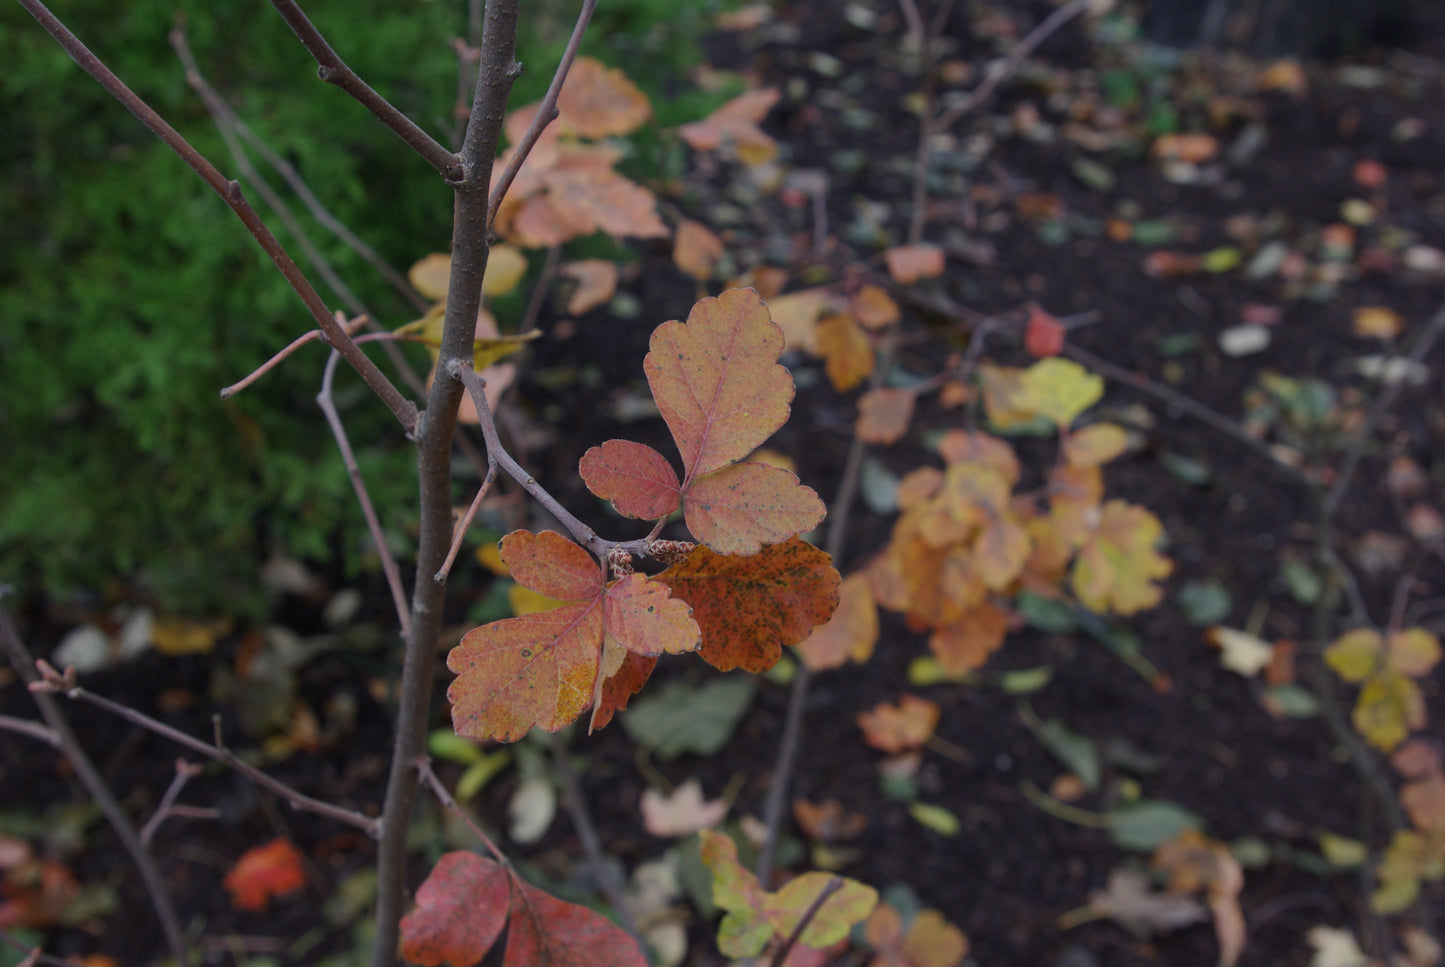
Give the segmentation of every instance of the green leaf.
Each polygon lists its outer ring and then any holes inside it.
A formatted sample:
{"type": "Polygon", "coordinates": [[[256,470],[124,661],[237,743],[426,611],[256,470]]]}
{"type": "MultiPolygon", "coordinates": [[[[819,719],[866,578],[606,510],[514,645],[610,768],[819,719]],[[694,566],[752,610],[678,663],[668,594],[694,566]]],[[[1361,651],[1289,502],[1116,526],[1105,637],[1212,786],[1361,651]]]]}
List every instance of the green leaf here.
{"type": "Polygon", "coordinates": [[[1078,630],[1078,625],[1074,608],[1066,602],[1055,599],[1046,598],[1029,591],[1022,591],[1015,601],[1016,610],[1032,628],[1051,633],[1060,634],[1078,630]]]}
{"type": "Polygon", "coordinates": [[[1007,672],[1000,676],[1000,687],[1006,694],[1013,695],[1030,694],[1041,690],[1047,686],[1052,679],[1055,670],[1050,666],[1039,666],[1007,672]]]}
{"type": "Polygon", "coordinates": [[[717,753],[730,739],[751,703],[756,689],[753,679],[741,675],[713,679],[697,688],[678,682],[670,682],[632,702],[630,707],[620,716],[624,728],[638,744],[650,747],[661,760],[670,760],[686,753],[708,756],[717,753]]]}
{"type": "Polygon", "coordinates": [[[1056,718],[1041,722],[1030,712],[1023,717],[1025,722],[1044,746],[1070,771],[1079,777],[1087,790],[1093,791],[1098,788],[1101,778],[1101,765],[1098,747],[1093,740],[1074,731],[1056,718]]]}
{"type": "Polygon", "coordinates": [[[920,824],[944,837],[955,837],[961,829],[961,822],[955,814],[942,806],[912,801],[907,807],[910,814],[920,824]]]}
{"type": "Polygon", "coordinates": [[[1208,627],[1221,624],[1228,618],[1232,604],[1231,595],[1220,581],[1212,579],[1185,582],[1176,595],[1176,602],[1180,607],[1189,623],[1197,627],[1208,627]]]}
{"type": "Polygon", "coordinates": [[[1281,563],[1280,576],[1291,596],[1301,604],[1312,605],[1318,601],[1323,589],[1323,582],[1318,572],[1297,559],[1287,558],[1281,563]]]}
{"type": "Polygon", "coordinates": [[[1174,803],[1158,800],[1141,800],[1117,807],[1108,814],[1110,839],[1119,848],[1141,852],[1151,852],[1187,830],[1199,830],[1203,824],[1198,817],[1174,803]]]}

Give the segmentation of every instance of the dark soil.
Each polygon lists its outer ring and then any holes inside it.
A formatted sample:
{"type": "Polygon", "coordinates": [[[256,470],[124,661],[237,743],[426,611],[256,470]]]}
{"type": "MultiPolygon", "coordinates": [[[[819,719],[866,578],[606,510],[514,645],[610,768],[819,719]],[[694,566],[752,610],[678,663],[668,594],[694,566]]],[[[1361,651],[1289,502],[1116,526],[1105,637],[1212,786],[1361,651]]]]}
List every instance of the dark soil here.
{"type": "MultiPolygon", "coordinates": [[[[1112,767],[1079,808],[1102,811],[1135,793],[1188,808],[1215,840],[1262,840],[1272,859],[1246,871],[1241,903],[1250,931],[1241,965],[1307,965],[1311,926],[1368,926],[1368,876],[1322,871],[1317,837],[1325,830],[1382,847],[1389,837],[1377,803],[1324,717],[1276,718],[1261,705],[1261,685],[1224,669],[1172,596],[1183,581],[1216,578],[1233,593],[1227,624],[1299,642],[1301,675],[1319,663],[1313,611],[1286,593],[1281,560],[1311,560],[1315,517],[1308,488],[1239,441],[1130,386],[1111,382],[1104,405],[1116,413],[1148,413],[1143,448],[1105,471],[1110,494],[1146,505],[1161,517],[1176,566],[1163,605],[1122,622],[1163,677],[1150,682],[1087,636],[1019,629],[973,684],[909,687],[906,666],[927,648],[897,617],[888,615],[873,659],[814,679],[794,792],[817,803],[831,798],[869,818],[856,861],[841,872],[882,888],[902,884],[965,931],[975,964],[1073,967],[1215,963],[1218,947],[1208,924],[1145,940],[1104,919],[1064,931],[1058,924],[1130,858],[1100,829],[1059,819],[1028,801],[1025,783],[1046,790],[1064,769],[1022,722],[1019,699],[997,686],[1000,672],[1050,665],[1055,677],[1028,705],[1100,743],[1122,743],[1158,768],[1112,767]],[[962,821],[958,836],[940,837],[879,791],[879,755],[862,743],[855,715],[911,690],[943,706],[939,735],[961,754],[924,753],[919,798],[946,808],[962,821]],[[1208,470],[1189,482],[1166,468],[1181,456],[1208,470]]],[[[997,138],[987,161],[941,186],[927,237],[951,247],[950,271],[906,312],[900,368],[927,376],[967,344],[967,326],[930,304],[1004,315],[1030,299],[1058,316],[1097,312],[1098,321],[1071,334],[1073,342],[1124,369],[1170,385],[1235,420],[1262,371],[1314,377],[1373,396],[1352,365],[1380,345],[1352,334],[1352,309],[1386,304],[1404,319],[1406,344],[1445,297],[1445,284],[1398,267],[1355,273],[1324,298],[1291,298],[1278,277],[1250,280],[1240,271],[1156,279],[1140,268],[1151,249],[1103,231],[1121,211],[1173,222],[1171,249],[1199,254],[1229,243],[1228,217],[1281,218],[1279,236],[1304,250],[1360,190],[1351,178],[1356,161],[1373,158],[1389,170],[1377,224],[1359,229],[1361,246],[1390,229],[1445,249],[1445,37],[1438,17],[1423,8],[1425,27],[1411,50],[1372,53],[1378,86],[1350,87],[1334,64],[1310,64],[1307,93],[1254,92],[1227,58],[1186,59],[1195,99],[1164,83],[1187,125],[1205,120],[1209,98],[1228,94],[1249,106],[1218,133],[1227,145],[1254,115],[1268,143],[1212,186],[1171,184],[1147,156],[1122,150],[1100,157],[1117,179],[1106,191],[1087,188],[1074,171],[1084,151],[1060,136],[1030,141],[1003,125],[1029,103],[1058,126],[1081,78],[1112,56],[1073,26],[1043,46],[1032,68],[953,132],[997,138]],[[1265,352],[1233,359],[1216,348],[1250,303],[1282,308],[1265,352]],[[1017,213],[1022,193],[1054,196],[1063,231],[1017,213]],[[1196,350],[1166,358],[1161,338],[1197,333],[1196,350]],[[1418,137],[1399,138],[1417,118],[1418,137]]],[[[768,123],[790,165],[827,170],[831,277],[875,254],[856,239],[861,201],[882,204],[881,230],[896,242],[905,234],[917,119],[903,105],[916,80],[901,52],[902,22],[889,4],[878,4],[872,32],[851,25],[838,4],[793,4],[760,29],[717,39],[714,60],[789,92],[768,123]]],[[[321,914],[343,880],[372,862],[365,839],[313,815],[291,811],[220,768],[187,785],[182,802],[219,809],[218,819],[175,819],[160,827],[153,849],[207,964],[254,963],[259,955],[307,965],[352,943],[349,925],[321,914]],[[311,860],[306,898],[251,915],[232,911],[220,881],[239,853],[280,834],[293,838],[311,860]]],[[[571,471],[584,449],[616,434],[661,444],[666,432],[656,419],[618,428],[618,395],[639,389],[647,333],[658,320],[684,317],[696,294],[662,248],[651,248],[631,286],[643,308],[635,320],[587,317],[571,338],[542,345],[530,360],[519,397],[528,419],[568,429],[517,454],[574,510],[596,506],[571,471]],[[532,377],[576,371],[572,382],[532,377]]],[[[389,743],[391,652],[344,646],[301,666],[297,688],[317,716],[340,693],[355,705],[355,727],[337,742],[287,756],[268,771],[305,792],[368,812],[379,808],[389,743]]],[[[1368,532],[1407,533],[1382,480],[1388,458],[1408,455],[1430,476],[1424,502],[1442,504],[1442,397],[1435,378],[1405,391],[1370,443],[1338,522],[1336,545],[1350,562],[1368,532]]],[[[232,707],[210,701],[214,668],[232,664],[249,639],[234,634],[206,658],[144,657],[86,678],[85,686],[197,736],[211,736],[213,711],[234,748],[253,748],[232,707]]],[[[123,963],[156,963],[164,945],[125,855],[101,821],[83,825],[84,848],[65,855],[80,882],[113,886],[118,910],[47,935],[47,952],[68,956],[107,952],[123,963]]],[[[604,844],[629,870],[669,845],[640,831],[636,802],[647,784],[626,734],[616,726],[572,746],[587,755],[582,778],[604,844]]],[[[733,816],[759,812],[771,783],[789,690],[767,682],[734,740],[716,757],[653,764],[671,782],[699,776],[710,797],[741,776],[733,816]]],[[[86,706],[71,706],[72,723],[128,811],[144,822],[172,779],[177,746],[86,706]]],[[[725,205],[738,215],[729,242],[741,264],[811,249],[812,209],[736,194],[734,170],[689,182],[676,204],[706,223],[725,205]]],[[[796,360],[801,387],[789,426],[770,445],[797,458],[801,478],[831,501],[849,445],[854,397],[833,393],[813,360],[796,360]]],[[[87,799],[68,767],[47,749],[4,732],[0,744],[1,815],[39,815],[54,829],[87,799]]],[[[1373,574],[1358,567],[1364,606],[1376,623],[1388,620],[1402,573],[1414,573],[1406,616],[1430,628],[1445,579],[1440,557],[1411,544],[1401,563],[1373,574]]],[[[560,815],[546,839],[512,854],[557,879],[586,880],[577,835],[560,815]]],[[[924,445],[931,431],[959,425],[959,413],[925,401],[907,440],[873,454],[897,474],[936,460],[924,445]]],[[[840,570],[855,571],[885,544],[893,518],[854,506],[840,570]]],[[[979,14],[960,5],[948,27],[957,57],[981,69],[1002,41],[978,36],[979,14]]],[[[43,655],[78,617],[34,605],[25,613],[27,641],[43,655]]],[[[1444,893],[1436,884],[1412,914],[1360,935],[1367,945],[1412,922],[1435,930],[1444,893]]],[[[515,770],[490,784],[476,803],[489,828],[504,828],[515,770]]],[[[277,620],[303,636],[320,632],[319,600],[286,599],[277,620]]],[[[455,580],[456,623],[486,597],[487,577],[470,570],[455,580]]],[[[33,709],[17,684],[0,689],[0,714],[30,716],[33,709]]],[[[719,964],[706,924],[696,923],[692,964],[719,964]]],[[[389,630],[384,591],[372,587],[364,615],[389,630]]],[[[1443,700],[1439,670],[1422,685],[1432,714],[1443,700]]],[[[1019,34],[1037,22],[1028,11],[1004,8],[1019,34]]],[[[658,674],[699,677],[695,663],[673,662],[658,674]]],[[[1001,342],[995,359],[1024,365],[1023,351],[1001,342]]],[[[1351,627],[1344,611],[1331,613],[1330,635],[1351,627]]],[[[1319,462],[1337,469],[1341,453],[1327,449],[1319,462]]],[[[418,881],[435,854],[417,857],[418,881]]]]}

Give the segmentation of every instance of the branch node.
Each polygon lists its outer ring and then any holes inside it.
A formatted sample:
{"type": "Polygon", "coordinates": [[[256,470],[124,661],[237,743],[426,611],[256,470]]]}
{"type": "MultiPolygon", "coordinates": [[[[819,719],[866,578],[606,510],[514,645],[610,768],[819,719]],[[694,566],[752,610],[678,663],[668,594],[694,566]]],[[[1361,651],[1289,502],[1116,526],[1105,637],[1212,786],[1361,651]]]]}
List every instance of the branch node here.
{"type": "Polygon", "coordinates": [[[320,80],[324,82],[331,82],[335,75],[333,69],[325,65],[319,65],[317,69],[317,75],[320,80]]]}

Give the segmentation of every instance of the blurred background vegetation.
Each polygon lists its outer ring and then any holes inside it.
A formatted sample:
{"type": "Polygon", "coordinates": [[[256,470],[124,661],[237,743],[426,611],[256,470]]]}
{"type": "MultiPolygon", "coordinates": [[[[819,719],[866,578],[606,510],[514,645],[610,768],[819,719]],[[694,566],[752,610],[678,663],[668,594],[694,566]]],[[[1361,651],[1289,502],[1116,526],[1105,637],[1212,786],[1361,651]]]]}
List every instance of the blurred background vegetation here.
{"type": "MultiPolygon", "coordinates": [[[[78,68],[18,5],[0,6],[0,167],[0,221],[7,237],[0,258],[0,582],[62,598],[140,589],[171,608],[244,614],[265,607],[256,572],[268,553],[279,552],[355,571],[367,560],[365,528],[315,400],[324,350],[310,347],[248,390],[224,402],[219,392],[312,325],[307,313],[231,213],[188,168],[78,68]]],[[[165,38],[180,17],[202,70],[249,126],[296,167],[327,208],[400,269],[449,243],[451,197],[436,175],[356,103],[316,78],[314,64],[269,5],[259,0],[72,0],[53,9],[124,80],[230,176],[236,169],[165,38]]],[[[466,1],[317,0],[304,6],[340,55],[370,83],[442,141],[451,142],[458,67],[451,40],[467,33],[466,1]]],[[[669,99],[701,56],[698,43],[720,4],[624,0],[602,4],[583,51],[624,69],[652,96],[662,125],[699,117],[722,99],[721,94],[669,99]]],[[[338,401],[375,500],[398,536],[406,534],[415,502],[411,452],[387,413],[348,372],[338,378],[338,401]]],[[[519,55],[528,70],[514,91],[513,105],[540,98],[573,23],[577,3],[528,0],[519,55]]],[[[416,315],[378,275],[293,203],[304,227],[356,294],[392,329],[416,315]]],[[[250,189],[247,195],[299,261],[297,249],[250,189]]],[[[279,178],[263,172],[292,203],[279,178]]]]}

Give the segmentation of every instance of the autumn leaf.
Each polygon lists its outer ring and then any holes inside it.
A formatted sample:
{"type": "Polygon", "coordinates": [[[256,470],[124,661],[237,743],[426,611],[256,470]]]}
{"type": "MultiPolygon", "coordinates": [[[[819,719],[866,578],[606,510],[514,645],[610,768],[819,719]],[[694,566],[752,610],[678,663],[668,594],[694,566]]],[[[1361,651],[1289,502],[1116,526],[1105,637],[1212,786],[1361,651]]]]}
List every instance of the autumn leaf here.
{"type": "Polygon", "coordinates": [[[270,899],[294,893],[306,885],[306,878],[300,854],[288,839],[278,838],[262,846],[256,847],[244,853],[227,874],[222,884],[230,894],[233,907],[245,911],[259,911],[265,909],[270,899]]]}
{"type": "Polygon", "coordinates": [[[584,549],[554,532],[515,531],[502,539],[501,558],[519,584],[563,603],[553,609],[494,622],[469,631],[448,656],[448,667],[458,675],[448,690],[456,733],[466,737],[515,741],[536,725],[553,732],[575,720],[595,699],[605,634],[633,653],[651,657],[663,653],[680,653],[697,648],[698,632],[685,603],[671,599],[666,588],[637,573],[607,584],[597,563],[584,549]]]}
{"type": "Polygon", "coordinates": [[[1172,573],[1173,563],[1158,553],[1155,546],[1164,533],[1157,517],[1147,510],[1120,500],[1110,500],[1100,508],[1097,522],[1080,550],[1072,571],[1072,586],[1080,601],[1090,610],[1128,615],[1156,605],[1162,596],[1162,589],[1157,582],[1172,573]]]}
{"type": "Polygon", "coordinates": [[[825,371],[835,390],[844,392],[855,387],[872,373],[874,365],[873,349],[866,334],[853,317],[846,314],[836,314],[820,320],[817,325],[818,350],[825,360],[825,371]]]}
{"type": "Polygon", "coordinates": [[[880,387],[867,391],[859,400],[859,414],[854,431],[863,442],[889,444],[896,442],[904,436],[911,420],[917,394],[911,389],[887,387],[880,387]]]}
{"type": "Polygon", "coordinates": [[[696,303],[686,323],[666,322],[654,332],[644,365],[655,399],[683,458],[684,475],[680,483],[664,456],[640,444],[611,441],[584,454],[579,470],[592,493],[611,501],[623,515],[654,520],[674,511],[681,502],[687,526],[697,540],[720,554],[749,555],[815,527],[826,513],[821,500],[789,471],[760,462],[740,462],[786,421],[793,393],[792,376],[776,362],[782,349],[782,335],[754,290],[736,289],[696,303]]]}
{"type": "Polygon", "coordinates": [[[505,926],[506,945],[502,967],[647,967],[647,961],[631,937],[608,919],[585,907],[562,901],[525,882],[508,869],[483,856],[466,852],[444,853],[417,894],[418,906],[401,923],[401,952],[406,959],[426,966],[449,964],[453,967],[471,967],[485,956],[505,926]]]}
{"type": "Polygon", "coordinates": [[[813,840],[825,843],[834,843],[857,839],[868,826],[868,817],[861,813],[847,813],[839,801],[831,799],[818,805],[800,797],[792,802],[793,815],[804,835],[813,840]]]}
{"type": "Polygon", "coordinates": [[[1026,350],[1036,358],[1055,357],[1062,351],[1065,342],[1067,331],[1057,318],[1046,312],[1037,305],[1031,303],[1029,307],[1029,316],[1026,324],[1024,341],[1026,350]]]}
{"type": "Polygon", "coordinates": [[[1097,423],[1070,433],[1063,440],[1064,457],[1067,463],[1077,466],[1098,467],[1114,459],[1127,450],[1129,440],[1127,432],[1120,426],[1110,423],[1097,423]]]}
{"type": "Polygon", "coordinates": [[[746,92],[725,103],[705,119],[681,126],[678,132],[683,141],[697,151],[714,151],[729,144],[744,164],[755,164],[770,160],[776,153],[776,143],[757,126],[763,120],[780,98],[780,92],[773,87],[746,92]]]}
{"type": "MultiPolygon", "coordinates": [[[[701,858],[713,875],[713,902],[727,912],[718,931],[719,950],[727,957],[754,957],[761,953],[772,938],[789,938],[834,876],[822,873],[807,873],[788,882],[774,894],[764,890],[753,874],[739,865],[735,843],[727,836],[708,830],[701,832],[701,858]]],[[[798,940],[800,944],[821,949],[844,938],[855,924],[862,922],[877,904],[877,891],[859,882],[838,877],[842,885],[816,910],[798,940]]]]}
{"type": "Polygon", "coordinates": [[[456,967],[469,967],[480,962],[496,941],[507,922],[510,893],[508,878],[497,864],[475,853],[459,851],[443,854],[416,893],[416,907],[404,916],[400,926],[402,955],[406,960],[428,967],[446,964],[456,967]]]}
{"type": "Polygon", "coordinates": [[[566,310],[569,315],[579,316],[608,303],[615,295],[618,278],[618,268],[615,262],[603,259],[585,259],[567,263],[558,269],[558,274],[572,281],[575,285],[567,297],[566,310]]]}
{"type": "Polygon", "coordinates": [[[669,794],[665,795],[650,787],[642,793],[640,805],[644,828],[653,836],[669,838],[687,836],[700,830],[714,827],[726,816],[729,807],[725,800],[705,801],[700,783],[694,778],[681,783],[669,794]]]}
{"type": "Polygon", "coordinates": [[[876,285],[863,285],[849,296],[849,310],[858,323],[865,328],[874,331],[883,329],[898,322],[901,317],[901,311],[897,303],[885,289],[876,285]]]}
{"type": "Polygon", "coordinates": [[[626,135],[637,129],[650,118],[652,112],[648,99],[621,70],[607,67],[595,58],[580,56],[574,61],[558,97],[558,126],[562,132],[575,134],[583,138],[594,139],[626,135]]]}
{"type": "Polygon", "coordinates": [[[686,323],[666,322],[654,331],[644,366],[654,396],[683,459],[687,480],[741,460],[786,423],[794,391],[790,373],[776,362],[783,348],[782,332],[770,319],[765,305],[752,289],[732,289],[718,297],[701,300],[693,308],[686,323]]]}
{"type": "Polygon", "coordinates": [[[929,244],[914,245],[897,246],[884,251],[884,257],[889,273],[895,282],[905,285],[927,278],[942,276],[945,268],[945,259],[943,249],[938,246],[929,244]]]}
{"type": "Polygon", "coordinates": [[[1352,719],[1356,729],[1370,744],[1386,752],[1393,750],[1409,736],[1410,731],[1423,728],[1426,723],[1425,700],[1418,684],[1405,675],[1393,670],[1386,670],[1369,679],[1362,687],[1356,703],[1352,719]]]}
{"type": "Polygon", "coordinates": [[[826,623],[814,629],[811,635],[795,647],[804,666],[814,671],[840,667],[850,660],[861,664],[871,657],[879,632],[877,609],[865,575],[857,572],[841,582],[838,608],[826,623]]]}
{"type": "Polygon", "coordinates": [[[958,928],[947,921],[940,911],[931,908],[918,911],[905,925],[903,916],[898,909],[887,903],[880,903],[864,925],[864,939],[876,954],[868,967],[956,967],[968,953],[969,945],[966,937],[958,928]]]}
{"type": "Polygon", "coordinates": [[[934,629],[928,640],[929,647],[946,672],[958,674],[982,667],[991,655],[1002,646],[1008,631],[1008,613],[991,602],[983,601],[970,609],[954,622],[934,629]]]}
{"type": "Polygon", "coordinates": [[[857,722],[868,745],[890,754],[895,754],[921,747],[933,736],[940,716],[940,709],[936,702],[906,693],[897,704],[885,702],[858,714],[857,722]]]}
{"type": "Polygon", "coordinates": [[[677,227],[674,239],[673,260],[680,270],[700,282],[704,282],[711,278],[724,252],[724,242],[703,224],[692,220],[682,220],[677,227]]]}
{"type": "Polygon", "coordinates": [[[763,548],[758,554],[746,557],[720,555],[702,546],[696,548],[683,560],[652,579],[671,588],[673,596],[691,606],[693,618],[701,629],[700,657],[723,672],[739,667],[751,672],[765,672],[780,659],[782,645],[793,646],[810,636],[814,627],[827,621],[837,607],[841,578],[827,554],[797,537],[763,548]]]}
{"type": "Polygon", "coordinates": [[[1012,401],[1012,405],[1046,418],[1062,429],[1067,427],[1085,410],[1102,398],[1104,388],[1102,379],[1071,360],[1051,357],[1039,361],[1024,371],[1020,378],[1020,394],[1012,401]]]}
{"type": "Polygon", "coordinates": [[[1407,738],[1410,731],[1424,726],[1426,719],[1424,696],[1414,679],[1428,675],[1440,661],[1443,652],[1436,636],[1422,628],[1414,627],[1385,634],[1366,627],[1347,632],[1325,649],[1325,662],[1346,682],[1362,684],[1354,712],[1354,722],[1358,731],[1373,745],[1385,751],[1392,750],[1407,738]]]}

